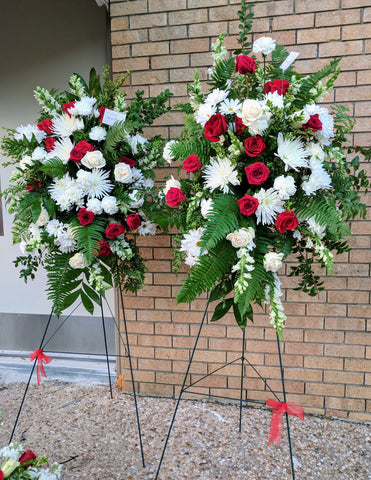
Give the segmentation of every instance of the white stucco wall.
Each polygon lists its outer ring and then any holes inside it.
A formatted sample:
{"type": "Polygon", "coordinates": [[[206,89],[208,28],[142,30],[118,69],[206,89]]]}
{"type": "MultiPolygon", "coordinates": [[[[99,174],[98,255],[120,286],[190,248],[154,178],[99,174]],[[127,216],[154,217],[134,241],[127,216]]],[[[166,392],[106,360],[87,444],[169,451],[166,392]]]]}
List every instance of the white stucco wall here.
{"type": "MultiPolygon", "coordinates": [[[[13,0],[1,2],[0,29],[0,126],[14,128],[20,124],[35,123],[40,108],[33,97],[33,89],[39,85],[48,89],[55,88],[62,90],[68,88],[68,79],[73,72],[77,72],[86,78],[93,65],[99,73],[108,61],[106,12],[104,7],[99,8],[94,0],[13,0]]],[[[3,206],[4,228],[4,236],[0,236],[0,313],[49,314],[51,307],[45,295],[45,275],[42,271],[34,281],[24,284],[12,262],[19,253],[19,247],[12,246],[11,231],[11,219],[3,206]]],[[[12,168],[0,168],[1,187],[6,188],[12,168]]],[[[82,308],[77,314],[86,314],[82,308]]]]}

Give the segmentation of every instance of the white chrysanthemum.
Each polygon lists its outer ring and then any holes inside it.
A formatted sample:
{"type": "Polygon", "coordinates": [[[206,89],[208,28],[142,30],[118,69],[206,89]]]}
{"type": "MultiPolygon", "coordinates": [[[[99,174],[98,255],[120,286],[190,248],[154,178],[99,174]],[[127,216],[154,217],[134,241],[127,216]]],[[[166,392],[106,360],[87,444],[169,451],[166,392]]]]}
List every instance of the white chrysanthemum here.
{"type": "Polygon", "coordinates": [[[44,148],[40,147],[36,147],[32,154],[32,160],[39,161],[42,163],[47,159],[48,155],[48,153],[44,148]]]}
{"type": "MultiPolygon", "coordinates": [[[[61,195],[60,205],[61,203],[61,205],[68,202],[70,206],[74,205],[77,207],[82,207],[83,205],[83,198],[85,194],[84,190],[83,190],[77,182],[72,182],[69,186],[67,190],[61,195]]],[[[60,201],[57,198],[56,202],[60,201]]]]}
{"type": "Polygon", "coordinates": [[[157,227],[155,223],[150,222],[147,218],[144,218],[141,224],[137,230],[137,233],[142,236],[149,235],[155,235],[157,227]]]}
{"type": "Polygon", "coordinates": [[[208,104],[201,104],[195,113],[194,116],[195,121],[203,127],[204,127],[206,123],[211,117],[213,115],[216,113],[216,108],[214,105],[208,104]]]}
{"type": "Polygon", "coordinates": [[[143,180],[142,178],[141,183],[144,189],[150,189],[154,187],[154,180],[150,178],[144,178],[143,176],[143,180]]]}
{"type": "Polygon", "coordinates": [[[220,104],[219,109],[220,113],[225,114],[223,115],[233,114],[237,114],[240,110],[242,105],[241,104],[238,99],[226,99],[220,104]]]}
{"type": "Polygon", "coordinates": [[[171,175],[170,179],[167,180],[165,186],[163,190],[164,195],[166,195],[170,189],[171,188],[176,188],[181,189],[181,183],[172,176],[174,175],[171,175]]]}
{"type": "Polygon", "coordinates": [[[323,238],[324,235],[326,230],[326,226],[318,224],[314,218],[315,217],[310,217],[312,218],[307,219],[307,222],[309,230],[315,235],[317,235],[321,238],[323,238]]]}
{"type": "Polygon", "coordinates": [[[284,102],[285,96],[281,95],[276,91],[274,92],[268,92],[268,93],[264,95],[263,102],[266,106],[267,102],[269,102],[275,107],[280,108],[284,108],[284,102]]]}
{"type": "Polygon", "coordinates": [[[184,263],[189,266],[192,267],[198,264],[199,258],[199,257],[189,254],[188,254],[184,260],[184,263]]]}
{"type": "Polygon", "coordinates": [[[65,165],[69,160],[71,151],[74,147],[74,145],[72,141],[71,141],[69,137],[64,137],[66,138],[61,138],[56,141],[54,145],[53,151],[48,153],[48,157],[51,158],[59,158],[65,165]]]}
{"type": "Polygon", "coordinates": [[[163,150],[163,157],[166,162],[170,165],[174,159],[174,157],[171,151],[171,149],[174,144],[176,144],[176,141],[174,140],[169,140],[171,141],[167,142],[163,150]]]}
{"type": "Polygon", "coordinates": [[[279,192],[272,188],[267,189],[269,190],[262,189],[253,196],[258,199],[259,203],[258,207],[255,213],[257,218],[257,223],[268,224],[273,224],[278,213],[284,211],[284,201],[280,197],[279,192]]]}
{"type": "Polygon", "coordinates": [[[86,195],[91,182],[91,172],[81,169],[77,171],[76,176],[76,182],[84,192],[86,195]]]}
{"type": "Polygon", "coordinates": [[[106,137],[106,133],[107,135],[106,129],[100,126],[94,126],[89,133],[89,137],[91,140],[98,141],[103,141],[106,137]]]}
{"type": "Polygon", "coordinates": [[[133,152],[133,154],[137,154],[138,152],[138,147],[139,145],[143,147],[147,142],[147,139],[143,137],[138,134],[134,135],[136,136],[130,136],[126,138],[133,152]]]}
{"type": "Polygon", "coordinates": [[[230,91],[226,90],[222,90],[218,88],[215,88],[206,98],[205,103],[214,106],[224,101],[227,97],[230,91]]]}
{"type": "Polygon", "coordinates": [[[212,211],[213,206],[213,202],[212,198],[207,198],[209,199],[202,199],[201,202],[200,207],[201,205],[201,213],[202,217],[206,219],[209,212],[212,211]]]}
{"type": "Polygon", "coordinates": [[[68,137],[72,135],[76,131],[84,129],[84,124],[83,120],[74,116],[70,116],[64,113],[55,117],[52,119],[53,124],[52,129],[54,134],[60,137],[68,137]]]}
{"type": "Polygon", "coordinates": [[[95,215],[99,215],[102,214],[103,210],[102,204],[100,200],[96,198],[92,198],[87,201],[86,209],[94,213],[95,215]]]}
{"type": "Polygon", "coordinates": [[[69,109],[69,113],[73,115],[75,115],[88,116],[93,115],[94,110],[94,106],[96,102],[96,98],[85,96],[78,101],[75,101],[75,103],[73,107],[69,109]]]}
{"type": "Polygon", "coordinates": [[[53,200],[56,200],[62,193],[68,189],[70,185],[73,181],[68,173],[61,178],[54,180],[54,181],[48,188],[50,194],[53,200]]]}
{"type": "Polygon", "coordinates": [[[309,116],[313,115],[318,114],[320,120],[322,124],[322,129],[315,132],[313,134],[320,144],[325,145],[330,145],[329,139],[334,136],[334,121],[332,116],[329,112],[326,107],[321,107],[315,104],[314,104],[304,106],[304,110],[309,116]]]}
{"type": "Polygon", "coordinates": [[[253,44],[253,52],[256,53],[260,53],[260,51],[263,55],[267,55],[273,51],[276,47],[276,42],[271,37],[267,37],[263,36],[256,40],[253,44]]]}
{"type": "Polygon", "coordinates": [[[286,177],[282,175],[282,176],[277,177],[274,182],[273,188],[278,191],[279,195],[282,200],[287,200],[296,193],[297,187],[296,189],[295,180],[292,176],[286,176],[286,177]]]}
{"type": "Polygon", "coordinates": [[[112,196],[107,196],[102,199],[101,204],[103,209],[107,214],[112,215],[118,212],[117,200],[116,197],[112,196]]]}
{"type": "Polygon", "coordinates": [[[317,190],[324,189],[330,189],[331,187],[332,181],[331,177],[325,169],[321,168],[315,168],[312,172],[308,180],[303,181],[302,188],[306,194],[306,195],[310,195],[314,194],[317,190]]]}
{"type": "Polygon", "coordinates": [[[87,267],[89,265],[88,264],[82,252],[77,252],[74,256],[70,258],[69,263],[70,266],[75,269],[83,269],[87,267]]]}
{"type": "Polygon", "coordinates": [[[64,224],[58,220],[56,219],[51,219],[47,224],[45,228],[48,234],[56,237],[64,228],[64,224]]]}
{"type": "Polygon", "coordinates": [[[319,144],[318,144],[314,142],[309,142],[305,147],[310,156],[315,157],[320,160],[324,160],[325,158],[325,153],[319,144]]]}
{"type": "Polygon", "coordinates": [[[140,208],[143,204],[144,202],[144,198],[142,198],[139,190],[133,190],[129,195],[130,201],[131,199],[130,206],[130,207],[136,209],[136,208],[140,208]]]}
{"type": "Polygon", "coordinates": [[[139,188],[144,186],[145,179],[141,170],[135,167],[132,167],[131,171],[132,173],[132,179],[131,183],[133,183],[133,187],[138,189],[139,188]]]}
{"type": "Polygon", "coordinates": [[[114,187],[109,178],[110,172],[106,172],[100,169],[93,168],[90,175],[90,181],[88,187],[86,191],[89,199],[94,197],[99,199],[110,193],[114,187]]]}
{"type": "Polygon", "coordinates": [[[284,254],[282,253],[270,252],[264,255],[263,264],[266,271],[275,272],[277,272],[282,266],[283,265],[282,261],[284,254]]]}
{"type": "Polygon", "coordinates": [[[307,167],[308,165],[306,158],[307,158],[309,154],[305,149],[302,143],[299,139],[285,139],[281,132],[278,135],[278,147],[276,156],[277,156],[284,162],[285,166],[285,172],[291,168],[297,171],[299,167],[307,167]]]}
{"type": "Polygon", "coordinates": [[[74,237],[70,228],[67,228],[67,230],[63,230],[59,233],[58,234],[54,241],[54,242],[59,249],[62,253],[70,253],[76,250],[77,248],[77,242],[74,237]]]}
{"type": "Polygon", "coordinates": [[[42,140],[46,138],[47,134],[43,131],[38,129],[37,125],[33,125],[29,124],[26,126],[21,125],[16,128],[16,132],[14,136],[15,139],[19,141],[23,139],[23,135],[24,136],[26,137],[28,141],[31,141],[33,134],[39,144],[42,140]]]}
{"type": "Polygon", "coordinates": [[[218,158],[210,160],[210,165],[207,165],[204,170],[205,187],[210,189],[211,192],[218,188],[220,188],[224,194],[229,193],[230,189],[229,185],[239,185],[240,183],[237,177],[238,172],[227,157],[222,159],[218,158]]]}
{"type": "Polygon", "coordinates": [[[188,255],[190,255],[198,258],[202,254],[208,253],[204,249],[201,253],[201,237],[205,228],[200,227],[196,230],[190,230],[186,235],[185,233],[181,242],[180,251],[184,251],[188,255]]]}

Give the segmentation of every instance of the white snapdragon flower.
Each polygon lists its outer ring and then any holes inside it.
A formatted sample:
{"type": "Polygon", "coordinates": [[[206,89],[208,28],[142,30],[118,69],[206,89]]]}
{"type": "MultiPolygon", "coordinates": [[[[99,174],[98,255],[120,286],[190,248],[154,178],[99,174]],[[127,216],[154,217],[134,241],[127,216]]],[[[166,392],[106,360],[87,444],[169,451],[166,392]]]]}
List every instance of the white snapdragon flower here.
{"type": "MultiPolygon", "coordinates": [[[[134,155],[138,153],[138,146],[142,146],[142,147],[147,143],[147,139],[143,137],[138,134],[134,135],[136,136],[130,136],[126,138],[131,148],[134,155]]],[[[125,115],[126,117],[126,112],[125,115]]]]}
{"type": "Polygon", "coordinates": [[[171,147],[177,142],[174,140],[169,140],[171,141],[167,142],[163,150],[163,157],[166,162],[170,165],[174,159],[173,154],[172,156],[171,147]]]}

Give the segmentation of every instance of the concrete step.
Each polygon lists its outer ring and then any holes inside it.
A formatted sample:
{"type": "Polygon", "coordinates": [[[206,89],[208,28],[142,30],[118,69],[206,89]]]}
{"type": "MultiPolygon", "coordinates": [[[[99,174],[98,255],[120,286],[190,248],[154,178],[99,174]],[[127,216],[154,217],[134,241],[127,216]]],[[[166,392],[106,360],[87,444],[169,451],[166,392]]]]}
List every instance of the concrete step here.
{"type": "MultiPolygon", "coordinates": [[[[44,366],[47,377],[47,380],[62,380],[72,382],[94,384],[98,383],[103,384],[109,384],[108,369],[105,355],[90,354],[77,354],[49,352],[44,353],[54,359],[50,363],[44,366]]],[[[33,365],[29,358],[30,352],[18,351],[0,350],[0,383],[27,382],[33,365]]],[[[116,358],[113,356],[109,356],[109,364],[112,384],[117,381],[116,368],[116,358]]],[[[36,368],[33,375],[32,384],[37,382],[36,368]]]]}

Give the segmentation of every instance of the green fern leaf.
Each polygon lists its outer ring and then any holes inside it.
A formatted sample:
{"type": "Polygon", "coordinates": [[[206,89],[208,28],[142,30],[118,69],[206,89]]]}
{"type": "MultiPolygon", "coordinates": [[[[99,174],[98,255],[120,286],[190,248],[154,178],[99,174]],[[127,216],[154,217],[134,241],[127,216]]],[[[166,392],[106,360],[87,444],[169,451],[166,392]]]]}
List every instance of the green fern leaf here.
{"type": "Polygon", "coordinates": [[[239,226],[237,217],[238,211],[238,207],[235,197],[228,195],[216,195],[213,200],[213,206],[212,211],[208,214],[206,227],[201,240],[201,247],[209,250],[213,249],[218,242],[226,237],[227,234],[238,229],[239,226]]]}
{"type": "Polygon", "coordinates": [[[86,261],[90,265],[96,258],[97,251],[99,250],[99,240],[102,240],[106,225],[106,222],[103,218],[95,217],[93,222],[85,226],[82,226],[77,218],[73,219],[70,224],[72,228],[74,237],[77,241],[78,245],[78,249],[82,250],[86,261]]]}
{"type": "Polygon", "coordinates": [[[39,167],[39,170],[43,172],[49,176],[55,178],[60,178],[64,176],[67,171],[67,168],[65,164],[58,158],[52,158],[39,167]]]}
{"type": "Polygon", "coordinates": [[[227,83],[230,79],[235,69],[235,60],[232,56],[231,58],[221,60],[216,62],[215,69],[211,74],[212,82],[208,83],[210,85],[214,88],[227,89],[227,83]]]}
{"type": "Polygon", "coordinates": [[[223,241],[215,248],[215,252],[210,252],[206,255],[201,256],[199,264],[192,268],[190,272],[190,276],[186,279],[177,296],[177,303],[186,302],[190,302],[203,292],[214,287],[215,283],[221,280],[223,276],[229,272],[232,264],[236,258],[235,250],[228,241],[223,241]]]}
{"type": "Polygon", "coordinates": [[[71,293],[81,285],[82,278],[78,279],[82,272],[80,269],[73,269],[69,264],[69,260],[73,254],[65,254],[56,252],[52,252],[45,260],[45,268],[47,272],[47,289],[48,299],[52,301],[54,313],[59,317],[66,305],[70,304],[71,298],[71,293]]]}

